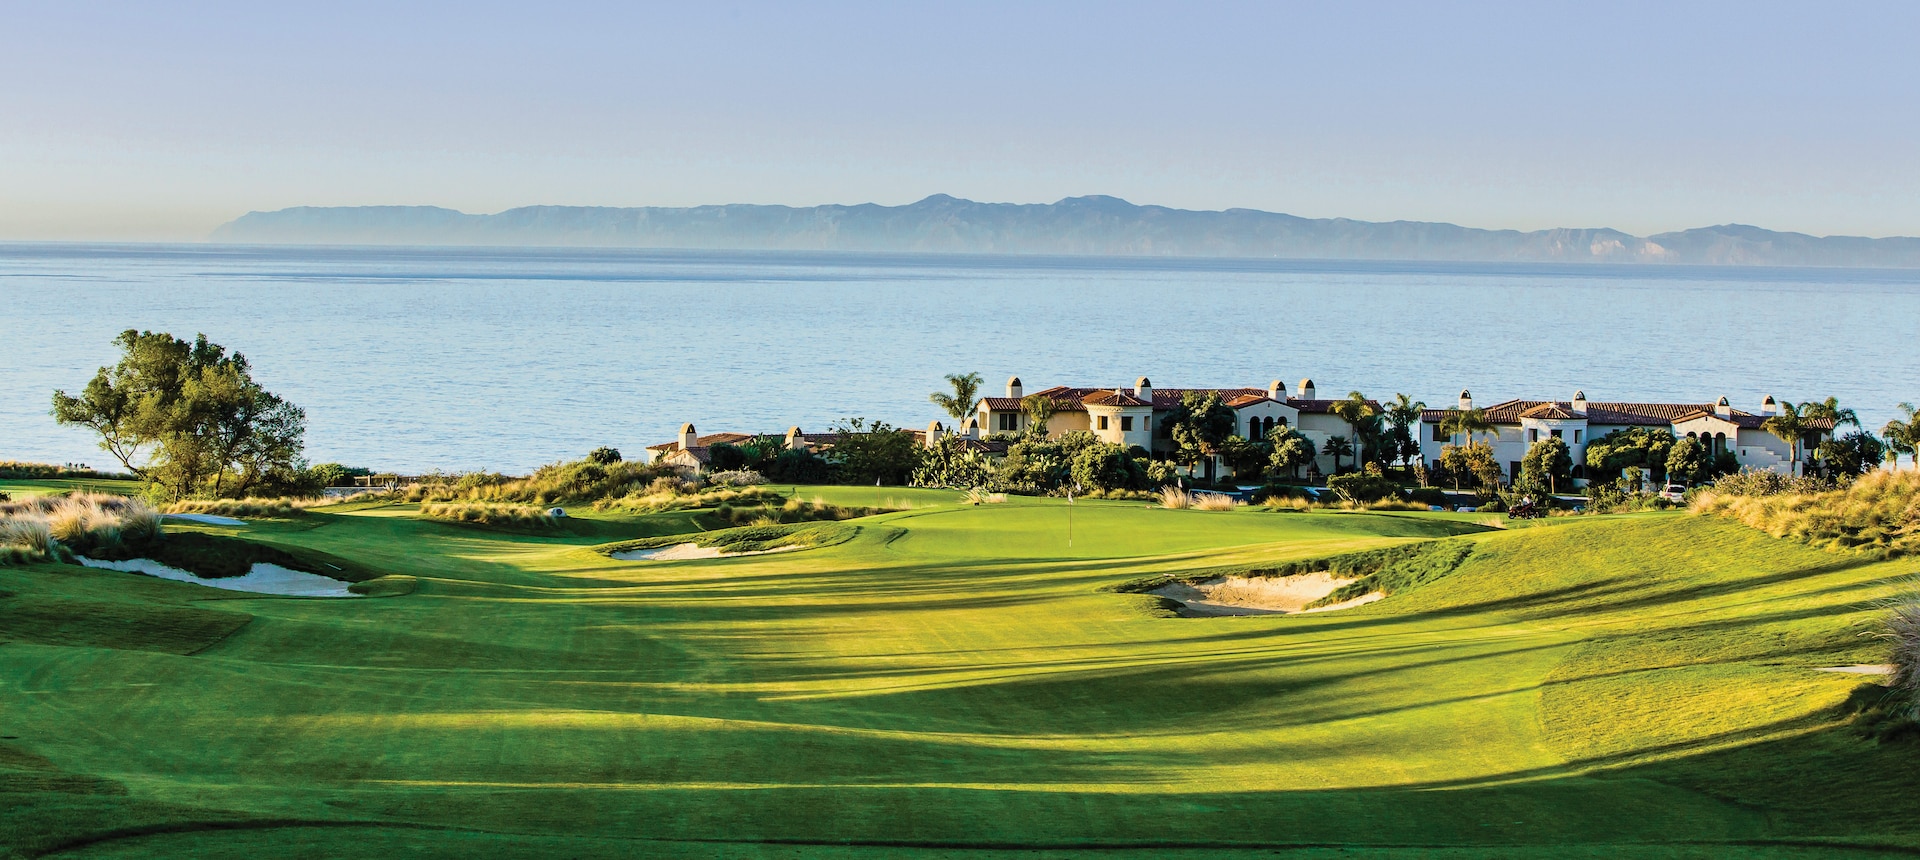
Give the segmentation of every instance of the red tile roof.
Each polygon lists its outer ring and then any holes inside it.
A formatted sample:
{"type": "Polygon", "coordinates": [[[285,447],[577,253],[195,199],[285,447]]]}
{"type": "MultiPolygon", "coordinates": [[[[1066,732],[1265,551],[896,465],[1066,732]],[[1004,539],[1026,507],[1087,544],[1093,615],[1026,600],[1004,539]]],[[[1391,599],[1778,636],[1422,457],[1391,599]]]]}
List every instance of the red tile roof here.
{"type": "MultiPolygon", "coordinates": [[[[1666,426],[1699,414],[1713,415],[1714,404],[1632,403],[1588,402],[1585,416],[1589,425],[1612,426],[1666,426]]],[[[1518,424],[1521,417],[1546,418],[1578,418],[1569,401],[1510,400],[1483,408],[1488,420],[1495,424],[1518,424]]],[[[1756,428],[1765,418],[1732,409],[1733,422],[1749,429],[1756,428]]],[[[1437,423],[1458,409],[1429,409],[1422,412],[1422,422],[1437,423]]],[[[1831,429],[1831,421],[1809,422],[1809,429],[1831,429]]]]}
{"type": "Polygon", "coordinates": [[[1082,399],[1082,404],[1122,407],[1149,407],[1153,405],[1150,401],[1141,398],[1127,391],[1118,389],[1102,391],[1086,395],[1082,399]]]}

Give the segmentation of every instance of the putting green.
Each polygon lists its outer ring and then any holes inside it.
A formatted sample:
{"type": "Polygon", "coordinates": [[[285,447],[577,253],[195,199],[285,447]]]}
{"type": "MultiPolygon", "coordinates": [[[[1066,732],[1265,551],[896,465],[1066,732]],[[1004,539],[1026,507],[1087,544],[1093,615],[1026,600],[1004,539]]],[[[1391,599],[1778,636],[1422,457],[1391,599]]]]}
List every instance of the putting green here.
{"type": "Polygon", "coordinates": [[[0,850],[31,856],[461,856],[982,857],[1022,847],[1025,856],[1267,855],[1668,857],[1865,855],[1920,846],[1913,747],[1859,739],[1835,710],[1860,678],[1812,671],[1815,667],[1879,661],[1871,601],[1892,593],[1912,565],[1809,550],[1725,523],[1677,515],[1585,518],[1504,532],[1432,515],[1166,511],[1135,503],[1022,499],[968,508],[952,493],[829,487],[816,492],[845,505],[911,501],[911,510],[861,520],[853,541],[822,549],[720,560],[620,563],[591,550],[593,543],[697,529],[687,514],[593,519],[564,536],[532,537],[418,520],[396,505],[218,531],[329,552],[420,581],[405,597],[329,601],[254,597],[58,565],[0,569],[0,850]],[[1160,617],[1151,598],[1103,589],[1142,576],[1231,565],[1257,565],[1454,535],[1476,548],[1452,576],[1361,608],[1317,615],[1194,619],[1160,617]]]}

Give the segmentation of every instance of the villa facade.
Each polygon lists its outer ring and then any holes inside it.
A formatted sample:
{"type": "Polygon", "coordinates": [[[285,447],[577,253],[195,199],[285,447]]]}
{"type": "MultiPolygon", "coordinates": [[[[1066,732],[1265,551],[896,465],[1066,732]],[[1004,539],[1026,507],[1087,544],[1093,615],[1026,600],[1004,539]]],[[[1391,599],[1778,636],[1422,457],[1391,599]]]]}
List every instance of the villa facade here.
{"type": "MultiPolygon", "coordinates": [[[[1131,387],[1097,388],[1056,386],[1027,394],[1019,376],[1007,381],[1004,396],[982,398],[974,415],[957,432],[972,439],[1026,432],[1032,422],[1021,404],[1026,396],[1044,397],[1053,402],[1054,414],[1045,422],[1049,439],[1078,431],[1090,432],[1101,441],[1140,448],[1160,457],[1172,453],[1172,441],[1156,429],[1189,393],[1215,393],[1235,415],[1235,435],[1250,439],[1263,438],[1276,428],[1292,427],[1311,440],[1317,452],[1331,436],[1351,436],[1351,428],[1330,409],[1338,401],[1318,399],[1312,379],[1302,379],[1292,393],[1277,379],[1264,388],[1155,388],[1147,377],[1139,377],[1131,387]]],[[[1208,477],[1225,475],[1223,463],[1200,463],[1194,472],[1208,477]]],[[[1333,474],[1334,462],[1331,456],[1319,455],[1310,468],[1324,474],[1333,474]]]]}
{"type": "MultiPolygon", "coordinates": [[[[1811,420],[1796,463],[1791,445],[1761,427],[1777,410],[1777,400],[1766,396],[1756,414],[1734,409],[1726,396],[1709,403],[1625,403],[1589,401],[1582,390],[1567,401],[1508,400],[1485,407],[1483,411],[1496,432],[1479,434],[1477,440],[1492,444],[1495,457],[1511,481],[1518,476],[1522,459],[1531,445],[1543,438],[1558,437],[1568,446],[1574,463],[1576,484],[1581,483],[1587,445],[1616,431],[1637,428],[1667,429],[1677,437],[1693,437],[1706,446],[1708,459],[1730,451],[1742,466],[1790,474],[1803,473],[1813,450],[1833,434],[1831,420],[1811,420]]],[[[1422,413],[1419,436],[1422,458],[1436,470],[1444,446],[1466,441],[1449,435],[1441,428],[1449,415],[1474,409],[1470,392],[1462,391],[1454,409],[1428,409],[1422,413]]]]}

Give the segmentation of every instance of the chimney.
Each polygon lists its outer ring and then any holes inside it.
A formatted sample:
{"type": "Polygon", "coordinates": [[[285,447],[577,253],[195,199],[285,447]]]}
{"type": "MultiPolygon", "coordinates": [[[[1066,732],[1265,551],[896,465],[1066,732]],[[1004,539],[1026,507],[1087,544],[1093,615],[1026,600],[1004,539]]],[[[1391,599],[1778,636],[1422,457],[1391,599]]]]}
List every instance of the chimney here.
{"type": "Polygon", "coordinates": [[[1017,399],[1023,397],[1023,388],[1022,383],[1019,377],[1015,376],[1009,378],[1006,387],[1006,397],[1017,399]]]}
{"type": "Polygon", "coordinates": [[[1463,412],[1472,410],[1473,406],[1470,391],[1463,389],[1460,393],[1458,400],[1458,409],[1463,412]]]}
{"type": "Polygon", "coordinates": [[[965,422],[961,429],[960,434],[966,438],[971,439],[977,439],[980,437],[978,416],[970,416],[965,422]]]}
{"type": "Polygon", "coordinates": [[[799,450],[805,448],[805,443],[801,429],[797,426],[793,426],[786,432],[785,443],[786,447],[791,450],[799,450]]]}
{"type": "Polygon", "coordinates": [[[695,428],[691,422],[683,424],[680,430],[680,436],[678,444],[681,450],[685,450],[697,446],[697,436],[695,428]]]}
{"type": "Polygon", "coordinates": [[[1298,394],[1301,399],[1306,400],[1310,400],[1315,399],[1315,393],[1313,381],[1309,378],[1301,380],[1298,386],[1298,394]]]}
{"type": "Polygon", "coordinates": [[[935,420],[930,422],[926,430],[925,439],[925,444],[929,447],[935,446],[941,438],[943,429],[939,421],[935,420]]]}
{"type": "Polygon", "coordinates": [[[1287,399],[1287,393],[1283,382],[1277,379],[1270,381],[1268,389],[1268,397],[1273,400],[1283,402],[1287,399]]]}
{"type": "Polygon", "coordinates": [[[1143,376],[1136,380],[1133,391],[1135,397],[1151,402],[1153,398],[1153,394],[1151,382],[1147,377],[1143,376]]]}
{"type": "Polygon", "coordinates": [[[1714,415],[1724,419],[1731,417],[1731,408],[1729,399],[1723,395],[1717,401],[1713,408],[1714,415]]]}
{"type": "Polygon", "coordinates": [[[1774,396],[1767,395],[1761,405],[1759,414],[1763,416],[1773,416],[1778,410],[1777,402],[1774,396]]]}
{"type": "Polygon", "coordinates": [[[1577,390],[1573,396],[1572,405],[1572,411],[1578,414],[1583,414],[1587,412],[1588,408],[1588,402],[1583,390],[1577,390]]]}

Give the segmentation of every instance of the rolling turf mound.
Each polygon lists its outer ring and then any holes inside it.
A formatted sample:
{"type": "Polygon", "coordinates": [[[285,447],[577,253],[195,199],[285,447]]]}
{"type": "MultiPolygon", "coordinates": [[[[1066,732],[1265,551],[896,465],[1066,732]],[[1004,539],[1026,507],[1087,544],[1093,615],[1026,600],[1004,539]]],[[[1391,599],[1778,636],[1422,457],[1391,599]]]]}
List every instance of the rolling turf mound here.
{"type": "MultiPolygon", "coordinates": [[[[1874,605],[1914,573],[1915,564],[1812,549],[1717,519],[1671,514],[1576,518],[1502,532],[1446,515],[1168,511],[1133,503],[1025,499],[969,508],[954,494],[920,493],[913,510],[863,519],[808,551],[655,565],[609,559],[604,542],[697,534],[684,514],[607,518],[588,534],[538,537],[423,523],[402,505],[317,515],[316,525],[252,535],[418,580],[417,591],[386,600],[312,601],[229,595],[134,576],[44,564],[0,570],[0,855],[80,857],[428,856],[719,857],[1849,857],[1920,852],[1920,745],[1868,738],[1842,708],[1863,677],[1815,670],[1883,661],[1874,605]],[[1151,598],[1115,586],[1209,569],[1268,570],[1437,540],[1472,542],[1435,576],[1407,575],[1384,600],[1333,613],[1198,619],[1154,617],[1151,598]]],[[[860,488],[821,489],[835,503],[860,504],[860,488]]]]}

